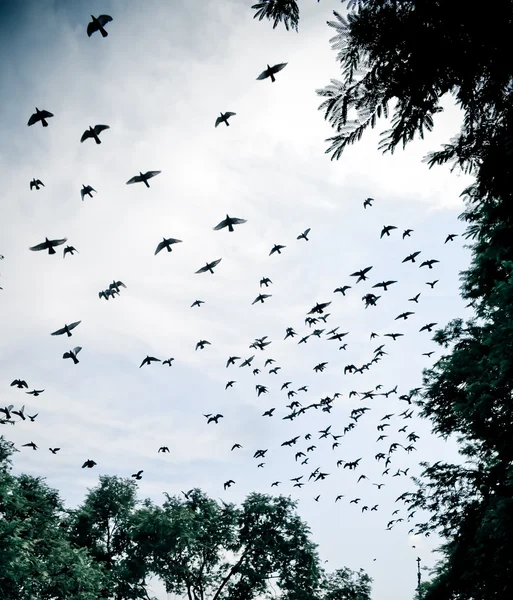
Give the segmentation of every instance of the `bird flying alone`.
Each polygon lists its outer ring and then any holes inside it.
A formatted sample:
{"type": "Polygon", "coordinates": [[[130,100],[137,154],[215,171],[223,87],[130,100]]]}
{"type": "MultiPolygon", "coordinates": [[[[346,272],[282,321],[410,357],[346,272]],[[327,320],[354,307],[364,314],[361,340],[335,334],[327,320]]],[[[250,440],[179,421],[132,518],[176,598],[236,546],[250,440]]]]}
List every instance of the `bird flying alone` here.
{"type": "Polygon", "coordinates": [[[220,230],[228,226],[228,232],[233,232],[234,230],[233,224],[234,225],[242,224],[247,222],[247,220],[239,218],[231,217],[227,214],[225,219],[223,220],[217,225],[212,229],[216,230],[220,230]]]}
{"type": "Polygon", "coordinates": [[[48,254],[56,254],[54,247],[64,244],[67,240],[67,238],[51,240],[45,237],[45,242],[41,243],[29,248],[31,251],[35,251],[48,250],[48,254]]]}
{"type": "Polygon", "coordinates": [[[215,127],[217,128],[219,124],[224,122],[228,127],[229,125],[228,119],[232,116],[234,116],[237,114],[233,112],[229,112],[223,113],[221,112],[219,118],[218,116],[215,123],[215,127]]]}
{"type": "Polygon", "coordinates": [[[96,190],[89,185],[85,186],[83,183],[81,191],[81,197],[83,202],[84,200],[85,195],[87,195],[92,198],[92,192],[95,192],[96,194],[96,190]]]}
{"type": "Polygon", "coordinates": [[[89,125],[89,129],[84,132],[80,140],[82,144],[87,138],[93,138],[97,144],[101,144],[99,136],[101,132],[110,128],[111,127],[107,125],[98,124],[93,127],[89,125]]]}
{"type": "Polygon", "coordinates": [[[148,171],[143,174],[142,172],[128,180],[126,183],[127,185],[136,183],[143,182],[147,188],[150,188],[148,181],[150,179],[161,173],[161,171],[148,171]]]}
{"type": "Polygon", "coordinates": [[[37,179],[33,178],[33,179],[30,183],[30,190],[32,190],[35,186],[36,190],[39,190],[41,186],[45,187],[43,183],[40,179],[37,179]]]}
{"type": "Polygon", "coordinates": [[[263,80],[270,77],[272,82],[275,82],[276,80],[274,76],[275,74],[285,68],[288,63],[280,63],[270,67],[267,63],[267,68],[255,79],[259,80],[263,80]]]}
{"type": "Polygon", "coordinates": [[[173,238],[163,238],[163,239],[158,245],[155,251],[154,255],[157,255],[162,249],[166,248],[168,252],[172,252],[172,245],[178,243],[182,243],[182,240],[180,240],[173,238]]]}
{"type": "Polygon", "coordinates": [[[27,124],[29,126],[31,126],[40,121],[43,127],[48,127],[48,123],[46,119],[50,118],[54,116],[53,114],[46,110],[39,110],[36,106],[35,110],[37,111],[33,114],[32,114],[27,124]]]}
{"type": "Polygon", "coordinates": [[[87,34],[89,38],[94,32],[99,31],[104,38],[108,37],[108,32],[104,28],[105,25],[113,20],[111,16],[107,15],[100,15],[97,17],[91,16],[92,21],[88,24],[87,29],[87,34]]]}
{"type": "Polygon", "coordinates": [[[74,322],[68,325],[66,323],[63,328],[57,330],[50,334],[53,336],[63,335],[65,332],[68,337],[72,335],[71,331],[78,326],[81,322],[82,321],[77,321],[79,322],[74,322]]]}

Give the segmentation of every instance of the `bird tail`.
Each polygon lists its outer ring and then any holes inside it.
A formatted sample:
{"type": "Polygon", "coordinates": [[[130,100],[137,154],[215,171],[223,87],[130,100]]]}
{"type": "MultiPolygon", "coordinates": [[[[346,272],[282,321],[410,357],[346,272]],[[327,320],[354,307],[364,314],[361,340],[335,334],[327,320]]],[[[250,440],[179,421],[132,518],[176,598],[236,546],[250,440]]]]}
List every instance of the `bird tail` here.
{"type": "Polygon", "coordinates": [[[97,135],[94,136],[94,137],[96,144],[101,144],[101,141],[97,135]]]}
{"type": "Polygon", "coordinates": [[[143,181],[147,188],[151,187],[150,186],[149,183],[145,180],[143,180],[143,181]]]}
{"type": "Polygon", "coordinates": [[[48,127],[48,123],[44,118],[42,119],[41,120],[42,126],[44,127],[48,127]]]}
{"type": "Polygon", "coordinates": [[[104,28],[100,29],[100,34],[101,32],[102,37],[106,38],[108,36],[108,32],[104,29],[102,29],[104,28]]]}
{"type": "Polygon", "coordinates": [[[230,223],[228,226],[228,228],[229,232],[233,232],[234,230],[233,225],[230,223]]]}
{"type": "Polygon", "coordinates": [[[231,126],[230,125],[228,121],[227,119],[225,122],[227,126],[231,126]]]}
{"type": "Polygon", "coordinates": [[[48,250],[49,250],[49,254],[56,254],[56,251],[55,250],[51,245],[48,250]]]}
{"type": "Polygon", "coordinates": [[[273,73],[271,71],[270,77],[272,82],[276,82],[274,81],[276,80],[273,73]]]}

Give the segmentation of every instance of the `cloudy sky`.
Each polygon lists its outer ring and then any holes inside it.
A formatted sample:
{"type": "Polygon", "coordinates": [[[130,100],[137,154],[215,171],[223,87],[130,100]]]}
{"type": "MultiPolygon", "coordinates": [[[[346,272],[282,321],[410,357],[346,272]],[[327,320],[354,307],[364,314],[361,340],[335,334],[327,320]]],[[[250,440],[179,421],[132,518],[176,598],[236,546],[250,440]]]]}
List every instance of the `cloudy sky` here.
{"type": "Polygon", "coordinates": [[[429,422],[399,416],[408,406],[397,397],[422,384],[422,371],[440,355],[428,332],[418,330],[428,322],[442,324],[467,313],[458,295],[459,275],[470,259],[462,237],[444,245],[447,234],[463,232],[461,192],[470,180],[441,167],[429,171],[421,157],[458,132],[461,117],[450,98],[444,99],[445,112],[435,116],[435,132],[390,156],[376,150],[381,125],[334,163],[324,152],[332,129],[324,122],[315,91],[340,74],[329,40],[335,32],[325,24],[341,6],[338,1],[303,2],[299,34],[254,19],[250,1],[91,1],[86,4],[52,0],[2,2],[0,36],[2,86],[0,168],[3,174],[0,243],[1,403],[39,414],[36,420],[1,429],[22,451],[15,455],[15,470],[45,476],[71,507],[78,504],[100,474],[128,475],[143,468],[139,495],[161,503],[163,490],[172,494],[197,486],[212,496],[239,503],[252,491],[289,494],[296,500],[328,569],[363,567],[374,580],[374,598],[411,599],[416,585],[416,556],[432,567],[439,540],[414,538],[407,533],[417,520],[385,529],[393,511],[399,494],[414,487],[408,476],[420,472],[418,461],[456,460],[456,446],[431,436],[429,422]],[[331,413],[313,409],[292,421],[283,419],[290,401],[280,387],[288,380],[292,391],[307,385],[295,398],[305,406],[340,391],[331,413]],[[389,475],[374,456],[413,431],[421,436],[410,455],[400,448],[393,456],[389,475]],[[80,253],[66,257],[27,250],[46,238],[66,238],[80,253]],[[334,434],[342,434],[353,408],[371,407],[334,450],[331,438],[319,440],[318,431],[330,425],[334,434]],[[85,34],[91,14],[112,14],[108,38],[85,34]],[[327,321],[308,328],[304,317],[316,302],[330,302],[327,321]],[[362,374],[344,374],[344,365],[368,363],[381,343],[388,355],[362,374]],[[325,480],[293,489],[290,479],[318,468],[330,474],[325,480]],[[26,125],[36,106],[55,113],[47,128],[26,125]],[[432,270],[401,261],[413,251],[440,261],[432,270]],[[397,385],[398,393],[363,401],[349,392],[372,390],[380,384],[385,392],[397,385]],[[127,284],[117,299],[105,301],[97,295],[115,279],[127,284]],[[99,145],[79,137],[97,123],[110,125],[99,145]],[[263,68],[287,61],[276,82],[255,80],[263,68]],[[233,232],[212,230],[227,215],[248,219],[233,232]],[[36,398],[8,385],[17,377],[46,392],[36,398]],[[149,184],[125,185],[132,176],[148,170],[162,170],[149,184]],[[286,326],[306,337],[317,327],[325,332],[298,346],[298,338],[284,340],[286,326]],[[253,305],[262,276],[272,279],[266,303],[253,305]],[[172,253],[153,254],[162,237],[180,238],[172,253]],[[225,367],[230,355],[255,358],[251,368],[225,367]],[[72,338],[50,336],[51,331],[81,319],[72,338]],[[393,413],[385,440],[377,443],[377,426],[385,413],[393,413]],[[158,363],[138,368],[145,355],[175,359],[171,369],[158,363]],[[337,325],[346,335],[347,350],[325,336],[337,325]],[[369,280],[356,285],[351,273],[372,264],[369,280]],[[194,274],[207,261],[223,258],[214,274],[194,274]],[[235,112],[229,127],[213,125],[221,110],[235,112]],[[77,344],[82,347],[78,366],[61,356],[77,344]],[[372,291],[382,296],[375,307],[365,309],[361,297],[372,291]],[[273,342],[263,351],[248,348],[255,338],[265,336],[273,342]],[[337,460],[350,461],[363,457],[356,471],[336,467],[337,460]],[[387,292],[373,290],[371,285],[387,279],[398,280],[387,292]],[[256,449],[268,449],[263,469],[252,456],[256,449]],[[293,456],[313,444],[306,466],[293,456]],[[97,193],[81,202],[81,185],[91,185],[97,193]],[[223,413],[219,424],[207,424],[203,413],[223,413]],[[269,357],[281,368],[276,376],[263,363],[269,357]],[[383,225],[398,226],[389,237],[379,238],[383,225]],[[88,457],[99,463],[92,471],[79,468],[88,457]],[[281,447],[282,441],[301,435],[296,447],[281,447]],[[45,183],[39,191],[28,189],[33,177],[45,183]],[[286,245],[281,255],[268,255],[274,244],[286,245]],[[416,312],[406,321],[393,319],[408,309],[416,312]],[[266,385],[269,393],[256,397],[255,384],[266,385]],[[203,350],[194,350],[200,338],[212,342],[203,350]],[[350,284],[346,298],[332,290],[350,284]],[[328,362],[323,374],[312,371],[319,362],[328,362]],[[378,511],[361,513],[362,505],[377,505],[378,511]],[[309,241],[295,239],[309,226],[309,241]],[[373,207],[363,209],[363,199],[374,197],[373,207]],[[404,333],[395,343],[384,333],[404,333]],[[157,454],[161,445],[169,446],[171,454],[157,454]],[[407,476],[391,477],[399,469],[408,469],[407,476]],[[196,298],[206,302],[200,307],[189,307],[196,298]],[[31,440],[40,449],[20,448],[31,440]],[[62,448],[56,456],[47,451],[49,446],[62,448]],[[418,305],[407,300],[420,292],[418,305]],[[261,415],[274,406],[273,418],[261,415]],[[223,492],[227,479],[237,483],[223,492]],[[403,240],[405,228],[415,231],[403,240]],[[425,283],[440,280],[432,290],[425,283]],[[229,451],[236,441],[243,449],[229,451]]]}

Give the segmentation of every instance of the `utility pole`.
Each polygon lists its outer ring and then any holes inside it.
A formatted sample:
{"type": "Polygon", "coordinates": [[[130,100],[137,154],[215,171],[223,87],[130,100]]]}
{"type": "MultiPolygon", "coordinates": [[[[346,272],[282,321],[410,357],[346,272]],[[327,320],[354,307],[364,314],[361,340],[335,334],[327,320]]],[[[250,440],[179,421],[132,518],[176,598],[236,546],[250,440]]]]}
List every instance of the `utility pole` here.
{"type": "Polygon", "coordinates": [[[418,600],[421,600],[421,566],[420,568],[421,560],[418,556],[416,560],[417,564],[417,594],[418,600]]]}

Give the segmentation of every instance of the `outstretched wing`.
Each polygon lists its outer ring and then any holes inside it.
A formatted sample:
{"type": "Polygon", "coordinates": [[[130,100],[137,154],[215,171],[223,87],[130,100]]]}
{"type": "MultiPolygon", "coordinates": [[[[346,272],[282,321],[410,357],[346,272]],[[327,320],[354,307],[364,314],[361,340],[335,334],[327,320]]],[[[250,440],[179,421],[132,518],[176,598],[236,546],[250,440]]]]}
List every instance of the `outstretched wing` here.
{"type": "Polygon", "coordinates": [[[212,229],[216,230],[220,230],[223,228],[228,226],[229,222],[229,220],[228,219],[224,219],[217,225],[212,229]]]}
{"type": "Polygon", "coordinates": [[[63,238],[63,239],[50,240],[50,246],[56,246],[64,244],[66,241],[67,243],[67,238],[63,238]]]}
{"type": "Polygon", "coordinates": [[[82,321],[77,321],[79,322],[74,322],[68,325],[68,330],[71,330],[78,326],[81,322],[82,321]]]}
{"type": "Polygon", "coordinates": [[[267,69],[261,73],[256,79],[258,80],[262,80],[270,76],[270,70],[267,69]]]}
{"type": "Polygon", "coordinates": [[[35,251],[39,251],[47,249],[49,247],[46,241],[45,242],[38,244],[32,247],[29,247],[30,250],[35,251]]]}
{"type": "Polygon", "coordinates": [[[33,113],[35,114],[32,114],[27,124],[29,126],[30,126],[38,122],[40,119],[37,113],[33,113]]]}
{"type": "Polygon", "coordinates": [[[109,22],[110,22],[113,20],[111,16],[107,15],[101,15],[97,17],[97,21],[103,26],[109,22]]]}
{"type": "Polygon", "coordinates": [[[80,140],[82,142],[83,142],[87,139],[93,137],[92,134],[93,133],[89,130],[86,130],[83,134],[80,140]]]}
{"type": "Polygon", "coordinates": [[[211,268],[213,268],[218,265],[221,261],[222,260],[221,258],[216,260],[211,263],[210,264],[211,268]]]}
{"type": "Polygon", "coordinates": [[[196,274],[203,273],[209,270],[208,266],[205,266],[201,268],[194,273],[196,274]]]}
{"type": "Polygon", "coordinates": [[[136,182],[141,182],[142,180],[141,176],[138,175],[133,177],[125,183],[128,185],[129,184],[138,183],[136,182]]]}
{"type": "Polygon", "coordinates": [[[288,63],[279,63],[281,64],[277,64],[272,67],[271,68],[271,72],[274,74],[280,71],[286,67],[288,63]]]}
{"type": "Polygon", "coordinates": [[[78,346],[73,349],[74,354],[76,355],[81,351],[82,347],[81,347],[78,346]]]}
{"type": "MultiPolygon", "coordinates": [[[[158,245],[155,251],[154,255],[157,255],[163,248],[167,246],[166,241],[161,241],[158,245]]],[[[129,182],[126,183],[130,183],[130,180],[129,182]]]]}
{"type": "Polygon", "coordinates": [[[100,125],[95,125],[94,129],[94,133],[97,135],[103,131],[110,128],[111,127],[107,125],[103,125],[99,124],[100,125]]]}
{"type": "Polygon", "coordinates": [[[237,114],[233,112],[227,112],[223,114],[226,116],[224,117],[229,117],[234,116],[237,114]]]}
{"type": "Polygon", "coordinates": [[[219,118],[218,116],[215,122],[215,127],[217,127],[222,121],[223,123],[223,119],[220,115],[219,118]]]}
{"type": "Polygon", "coordinates": [[[242,224],[247,222],[247,220],[246,219],[236,218],[231,218],[232,224],[242,224]]]}
{"type": "Polygon", "coordinates": [[[161,171],[147,171],[144,175],[147,179],[151,178],[161,173],[161,171]]]}
{"type": "Polygon", "coordinates": [[[61,335],[65,333],[66,332],[65,328],[62,328],[55,331],[56,332],[51,333],[52,336],[61,335]]]}

